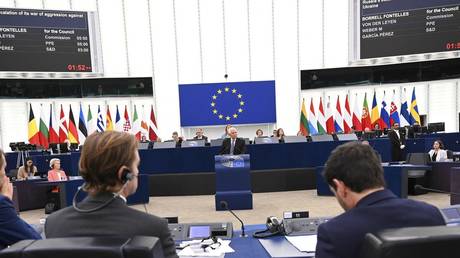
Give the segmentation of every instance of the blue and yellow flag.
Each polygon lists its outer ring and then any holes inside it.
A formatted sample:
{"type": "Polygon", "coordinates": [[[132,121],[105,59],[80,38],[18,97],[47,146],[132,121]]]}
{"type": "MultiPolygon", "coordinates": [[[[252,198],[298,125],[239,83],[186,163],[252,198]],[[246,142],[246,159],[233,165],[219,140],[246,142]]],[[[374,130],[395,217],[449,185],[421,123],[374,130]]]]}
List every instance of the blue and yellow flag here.
{"type": "Polygon", "coordinates": [[[421,124],[418,109],[416,98],[415,90],[415,86],[413,89],[411,102],[410,109],[410,119],[409,123],[412,125],[417,122],[419,125],[421,124]]]}
{"type": "Polygon", "coordinates": [[[218,83],[196,84],[183,84],[179,85],[180,112],[181,126],[195,126],[214,125],[239,124],[276,123],[276,118],[275,81],[257,81],[253,82],[232,82],[218,83]]]}

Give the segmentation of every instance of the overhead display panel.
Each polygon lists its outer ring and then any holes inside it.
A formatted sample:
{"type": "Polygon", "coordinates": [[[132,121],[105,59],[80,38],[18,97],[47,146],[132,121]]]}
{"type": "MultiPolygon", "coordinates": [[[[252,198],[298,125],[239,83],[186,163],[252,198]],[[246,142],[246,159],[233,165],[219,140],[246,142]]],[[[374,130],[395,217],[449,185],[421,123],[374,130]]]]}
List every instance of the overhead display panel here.
{"type": "Polygon", "coordinates": [[[460,50],[460,0],[356,0],[354,7],[353,18],[355,24],[354,41],[355,52],[354,60],[397,56],[443,52],[460,50]]]}
{"type": "Polygon", "coordinates": [[[64,11],[21,9],[0,9],[0,72],[40,72],[63,73],[99,73],[99,67],[98,48],[96,38],[96,29],[94,25],[94,14],[90,12],[64,11]]]}

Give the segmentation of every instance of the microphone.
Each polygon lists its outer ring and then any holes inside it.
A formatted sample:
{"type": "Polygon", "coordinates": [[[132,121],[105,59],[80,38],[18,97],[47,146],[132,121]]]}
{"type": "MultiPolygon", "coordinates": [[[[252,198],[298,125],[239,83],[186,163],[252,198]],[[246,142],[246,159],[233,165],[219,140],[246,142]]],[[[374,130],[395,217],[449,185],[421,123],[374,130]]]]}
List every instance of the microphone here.
{"type": "Polygon", "coordinates": [[[247,235],[245,233],[245,229],[243,221],[228,207],[228,203],[225,201],[220,201],[221,208],[227,209],[241,224],[241,230],[242,232],[240,236],[243,237],[247,237],[247,235]]]}
{"type": "Polygon", "coordinates": [[[430,192],[441,193],[453,195],[460,195],[460,193],[446,191],[430,188],[423,187],[422,185],[416,184],[415,186],[414,184],[414,189],[429,191],[430,192]]]}

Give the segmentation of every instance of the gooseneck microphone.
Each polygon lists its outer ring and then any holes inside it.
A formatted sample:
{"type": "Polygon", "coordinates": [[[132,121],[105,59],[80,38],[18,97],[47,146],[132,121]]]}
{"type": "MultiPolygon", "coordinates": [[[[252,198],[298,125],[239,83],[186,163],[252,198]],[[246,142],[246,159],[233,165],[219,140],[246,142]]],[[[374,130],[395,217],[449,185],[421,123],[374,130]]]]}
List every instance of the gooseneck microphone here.
{"type": "Polygon", "coordinates": [[[245,229],[243,221],[228,207],[228,203],[225,201],[220,201],[221,208],[223,208],[229,211],[241,224],[241,230],[242,232],[240,236],[243,237],[247,237],[247,235],[245,233],[245,229]]]}
{"type": "Polygon", "coordinates": [[[417,184],[415,186],[414,184],[414,189],[423,190],[431,192],[447,194],[454,195],[460,195],[460,193],[453,192],[440,190],[439,189],[427,188],[421,185],[417,184]]]}

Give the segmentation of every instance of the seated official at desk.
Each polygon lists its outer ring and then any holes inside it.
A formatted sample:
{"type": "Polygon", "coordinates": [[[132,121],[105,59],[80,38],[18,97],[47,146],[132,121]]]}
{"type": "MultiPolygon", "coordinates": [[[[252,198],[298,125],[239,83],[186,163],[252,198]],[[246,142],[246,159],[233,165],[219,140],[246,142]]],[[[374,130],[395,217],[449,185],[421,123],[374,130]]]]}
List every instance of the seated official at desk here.
{"type": "Polygon", "coordinates": [[[208,141],[208,137],[205,136],[202,128],[198,128],[196,132],[196,136],[194,137],[193,138],[193,139],[198,140],[204,140],[206,144],[208,141]]]}
{"type": "Polygon", "coordinates": [[[323,174],[327,182],[332,189],[339,203],[346,212],[319,226],[318,230],[316,251],[315,258],[354,258],[359,257],[363,240],[366,233],[375,233],[385,229],[405,227],[427,226],[446,225],[439,210],[435,207],[425,203],[407,199],[401,199],[395,196],[391,191],[384,188],[385,184],[382,167],[379,159],[370,146],[356,142],[350,142],[336,148],[331,154],[327,161],[323,174]]]}
{"type": "Polygon", "coordinates": [[[447,158],[447,151],[442,148],[444,148],[443,144],[441,140],[435,140],[433,144],[433,149],[428,152],[431,161],[436,162],[445,161],[447,158]]]}
{"type": "Polygon", "coordinates": [[[13,197],[13,186],[10,182],[8,177],[6,177],[5,172],[6,162],[4,154],[0,148],[0,250],[19,241],[26,239],[41,239],[40,235],[29,225],[20,218],[18,216],[15,209],[12,201],[13,197]]]}
{"type": "Polygon", "coordinates": [[[177,134],[179,133],[175,131],[172,134],[172,142],[173,140],[176,144],[175,148],[176,146],[176,148],[180,148],[183,140],[183,137],[181,137],[177,134]]]}
{"type": "Polygon", "coordinates": [[[37,168],[33,163],[33,161],[31,157],[27,157],[23,166],[19,167],[17,177],[20,180],[24,180],[31,176],[35,176],[35,175],[37,172],[37,168]]]}
{"type": "Polygon", "coordinates": [[[285,142],[284,137],[285,137],[284,130],[281,128],[277,129],[276,137],[277,136],[278,138],[280,143],[284,143],[285,142]]]}
{"type": "Polygon", "coordinates": [[[86,139],[79,163],[79,171],[85,182],[82,188],[89,195],[80,203],[74,202],[73,206],[62,209],[54,213],[47,218],[45,226],[45,233],[47,238],[100,236],[131,238],[135,236],[152,236],[160,238],[165,258],[176,258],[175,244],[170,233],[166,220],[129,207],[126,203],[126,198],[136,192],[138,185],[138,168],[140,161],[138,150],[138,144],[134,136],[128,133],[112,131],[107,131],[100,133],[93,133],[86,139]]]}
{"type": "Polygon", "coordinates": [[[236,136],[238,136],[238,132],[236,128],[232,127],[230,129],[229,127],[229,132],[230,138],[227,138],[223,140],[221,149],[219,153],[221,155],[229,154],[232,155],[236,155],[245,154],[246,152],[245,140],[236,136]]]}
{"type": "Polygon", "coordinates": [[[61,169],[61,164],[60,159],[56,158],[54,158],[50,160],[50,166],[51,170],[48,171],[48,181],[64,181],[68,179],[66,173],[62,170],[61,169]]]}

